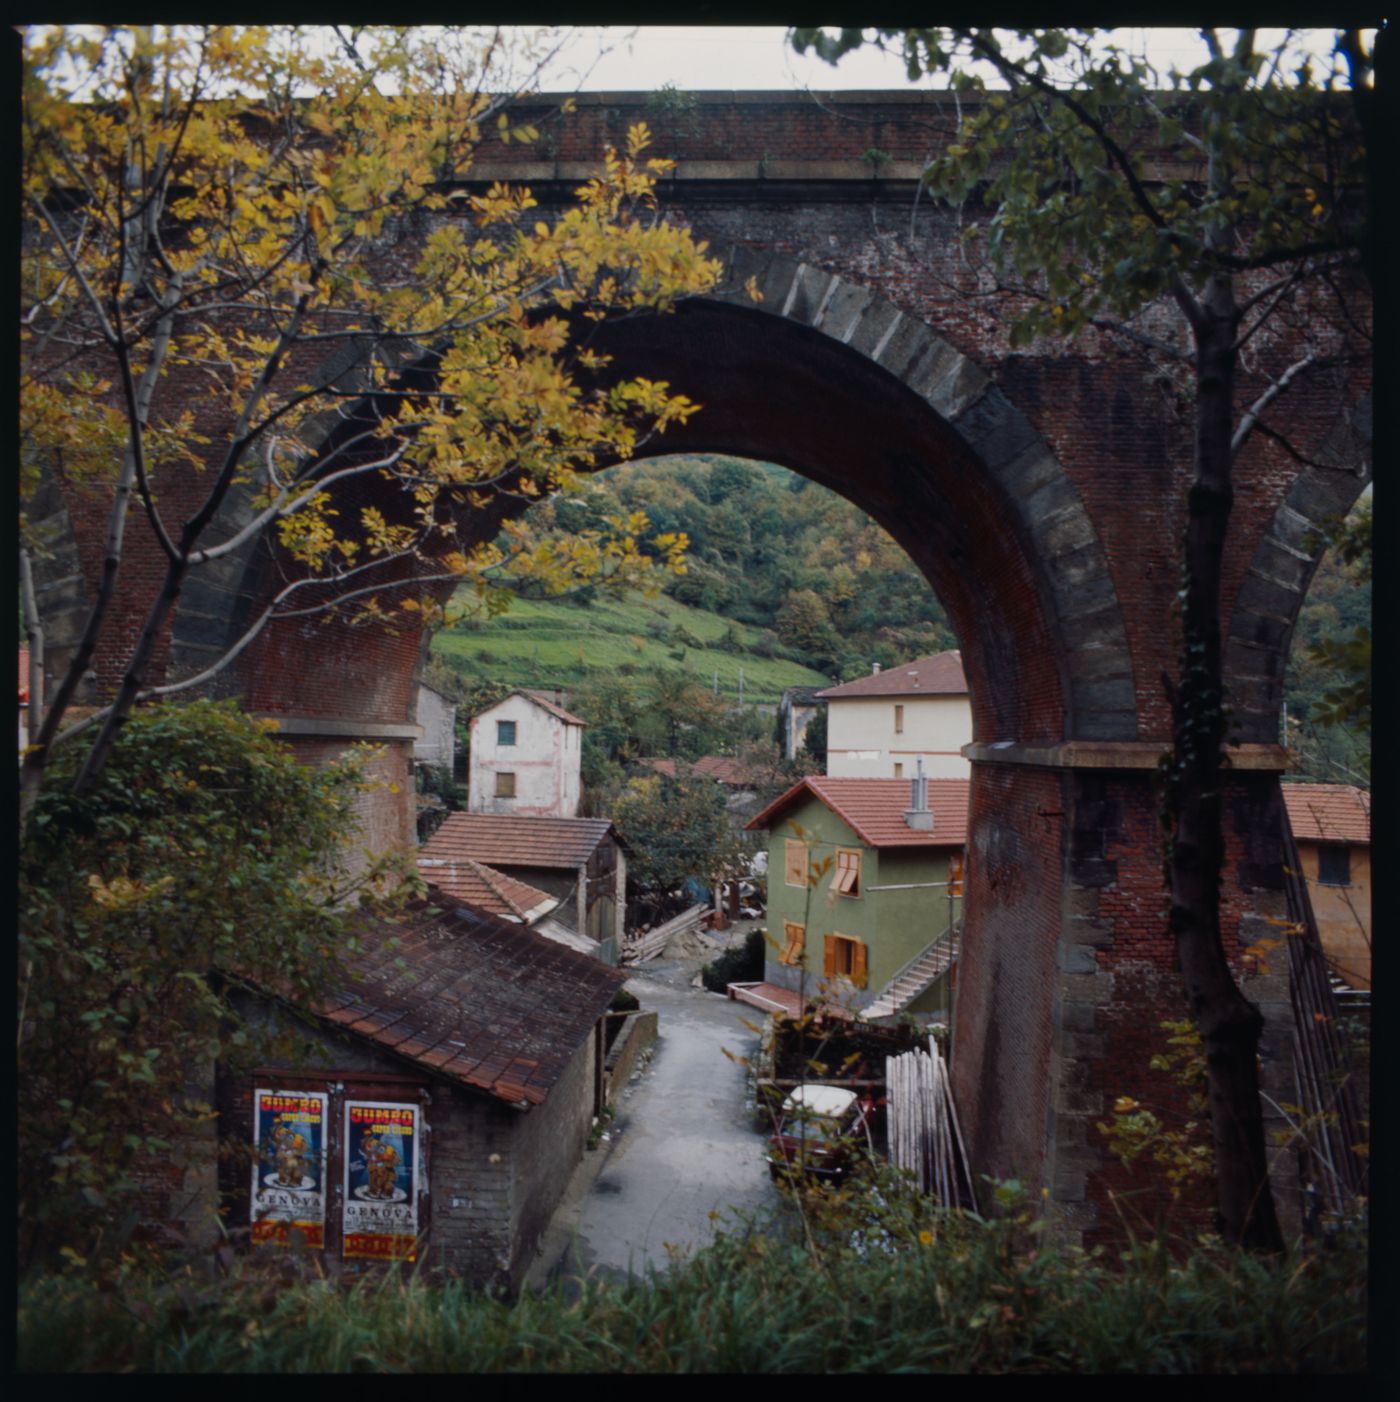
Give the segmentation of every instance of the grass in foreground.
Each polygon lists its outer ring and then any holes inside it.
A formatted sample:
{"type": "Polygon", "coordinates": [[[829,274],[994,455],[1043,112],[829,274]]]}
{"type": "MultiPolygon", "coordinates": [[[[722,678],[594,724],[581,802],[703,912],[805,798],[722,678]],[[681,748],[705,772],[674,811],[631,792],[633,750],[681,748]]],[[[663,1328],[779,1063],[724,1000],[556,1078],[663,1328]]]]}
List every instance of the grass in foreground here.
{"type": "Polygon", "coordinates": [[[677,1260],[668,1272],[616,1286],[591,1280],[508,1303],[462,1287],[391,1275],[344,1290],[322,1281],[288,1282],[245,1270],[229,1280],[200,1282],[188,1271],[99,1282],[80,1274],[52,1275],[25,1283],[19,1298],[20,1371],[370,1372],[487,1371],[666,1372],[1302,1373],[1362,1371],[1366,1365],[1366,1257],[1361,1236],[1265,1261],[1206,1242],[1181,1261],[1155,1242],[1115,1258],[1037,1247],[1036,1227],[1024,1212],[994,1221],[885,1208],[876,1211],[808,1213],[808,1233],[776,1218],[743,1224],[691,1259],[677,1260]]]}

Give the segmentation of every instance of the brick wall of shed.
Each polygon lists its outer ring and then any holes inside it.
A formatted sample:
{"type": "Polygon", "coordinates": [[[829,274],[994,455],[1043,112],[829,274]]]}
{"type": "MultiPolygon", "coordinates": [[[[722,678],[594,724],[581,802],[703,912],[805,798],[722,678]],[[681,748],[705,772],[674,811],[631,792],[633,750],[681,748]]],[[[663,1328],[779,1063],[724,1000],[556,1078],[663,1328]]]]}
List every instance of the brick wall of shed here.
{"type": "Polygon", "coordinates": [[[519,1115],[511,1147],[511,1198],[513,1241],[510,1269],[513,1281],[519,1282],[534,1256],[551,1217],[586,1147],[594,1110],[595,1088],[594,1082],[598,1032],[596,1026],[570,1061],[545,1103],[519,1115]]]}
{"type": "MultiPolygon", "coordinates": [[[[379,1053],[362,1042],[327,1029],[300,1029],[315,1051],[312,1060],[288,1074],[334,1077],[332,1073],[392,1073],[430,1087],[431,1101],[427,1113],[428,1210],[431,1219],[423,1261],[431,1267],[476,1284],[507,1291],[517,1287],[586,1142],[593,1110],[594,1031],[583,1043],[544,1104],[523,1112],[479,1093],[429,1078],[410,1063],[379,1053]]],[[[234,1144],[250,1144],[252,1135],[251,1080],[223,1077],[219,1093],[220,1133],[234,1144]]],[[[243,1161],[224,1160],[218,1179],[233,1223],[247,1226],[248,1174],[243,1161]]],[[[266,1004],[239,1000],[251,1021],[263,1027],[279,1017],[266,1004]]]]}

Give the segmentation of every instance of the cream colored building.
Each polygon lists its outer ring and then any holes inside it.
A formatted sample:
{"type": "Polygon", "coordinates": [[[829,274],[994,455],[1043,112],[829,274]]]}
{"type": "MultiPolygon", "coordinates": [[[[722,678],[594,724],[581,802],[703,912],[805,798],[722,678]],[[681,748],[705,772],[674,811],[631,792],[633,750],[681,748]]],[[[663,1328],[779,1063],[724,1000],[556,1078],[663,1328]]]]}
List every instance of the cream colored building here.
{"type": "Polygon", "coordinates": [[[537,693],[519,690],[471,718],[468,802],[469,812],[536,817],[576,817],[581,793],[581,741],[584,722],[553,701],[537,693]]]}
{"type": "Polygon", "coordinates": [[[1333,971],[1353,989],[1371,989],[1371,905],[1370,794],[1350,785],[1284,782],[1281,789],[1321,943],[1333,971]]]}
{"type": "Polygon", "coordinates": [[[924,775],[937,779],[970,777],[970,765],[960,752],[972,739],[970,700],[958,651],[952,650],[882,670],[877,665],[870,675],[817,693],[828,705],[827,774],[834,777],[913,778],[916,760],[922,759],[924,775]]]}

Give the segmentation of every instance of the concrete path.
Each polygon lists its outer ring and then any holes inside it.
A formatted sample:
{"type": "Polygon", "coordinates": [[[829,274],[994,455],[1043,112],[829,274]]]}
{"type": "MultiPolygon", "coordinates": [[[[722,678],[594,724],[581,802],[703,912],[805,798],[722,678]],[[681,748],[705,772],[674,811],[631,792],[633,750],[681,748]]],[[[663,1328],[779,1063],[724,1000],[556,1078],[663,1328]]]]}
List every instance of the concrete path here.
{"type": "Polygon", "coordinates": [[[669,1265],[671,1247],[687,1252],[707,1243],[731,1208],[754,1212],[777,1201],[763,1157],[764,1139],[745,1104],[746,1069],[738,1060],[756,1052],[762,1012],[689,985],[695,965],[657,960],[642,966],[627,985],[645,1008],[658,1011],[658,1037],[650,1060],[622,1093],[606,1144],[586,1153],[552,1222],[529,1278],[533,1286],[557,1275],[595,1274],[611,1280],[669,1265]]]}

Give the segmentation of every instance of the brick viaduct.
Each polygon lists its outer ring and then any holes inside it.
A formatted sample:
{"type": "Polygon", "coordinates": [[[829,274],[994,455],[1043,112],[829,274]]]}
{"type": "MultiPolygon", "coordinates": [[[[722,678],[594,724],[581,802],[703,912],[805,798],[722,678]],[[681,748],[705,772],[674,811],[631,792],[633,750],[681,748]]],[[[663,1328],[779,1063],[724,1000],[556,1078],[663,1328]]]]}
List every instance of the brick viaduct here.
{"type": "MultiPolygon", "coordinates": [[[[891,532],[933,583],[959,638],[974,703],[967,926],[957,1007],[955,1091],[976,1169],[1045,1188],[1065,1231],[1091,1241],[1110,1225],[1109,1192],[1136,1186],[1104,1151],[1096,1123],[1122,1093],[1152,1102],[1166,1093],[1147,1063],[1183,1002],[1165,918],[1154,768],[1171,735],[1161,676],[1175,668],[1173,608],[1190,460],[1189,407],[1167,374],[1103,337],[1010,351],[959,241],[959,215],[917,198],[917,176],[950,118],[936,94],[844,93],[820,102],[802,94],[741,94],[663,100],[638,94],[591,94],[520,157],[472,173],[527,182],[547,212],[639,118],[653,127],[656,153],[680,159],[662,194],[667,214],[690,223],[726,261],[725,286],[666,317],[619,322],[604,333],[620,365],[669,382],[705,407],[654,449],[726,452],[780,463],[848,496],[891,532]],[[757,306],[741,290],[752,277],[764,296],[757,306]]],[[[1277,734],[1282,678],[1293,623],[1317,561],[1314,527],[1349,508],[1369,476],[1369,398],[1339,371],[1293,391],[1287,420],[1309,467],[1259,438],[1240,459],[1223,601],[1236,745],[1230,779],[1224,907],[1227,948],[1266,1017],[1264,1085],[1275,1101],[1293,1099],[1287,966],[1252,972],[1246,952],[1284,913],[1277,734]]],[[[269,629],[219,684],[254,711],[279,716],[285,734],[309,760],[363,737],[385,745],[384,771],[400,791],[383,790],[363,815],[373,843],[405,841],[412,832],[406,773],[422,639],[300,621],[269,629]]],[[[269,582],[268,561],[252,551],[186,590],[164,660],[168,677],[191,674],[236,637],[269,582]]],[[[95,528],[50,484],[44,504],[53,551],[42,580],[55,665],[94,578],[95,528]]],[[[323,370],[342,389],[356,383],[351,358],[323,370]]],[[[1280,369],[1288,347],[1260,346],[1260,369],[1280,369]]],[[[97,666],[96,695],[115,682],[115,652],[97,666]]]]}

